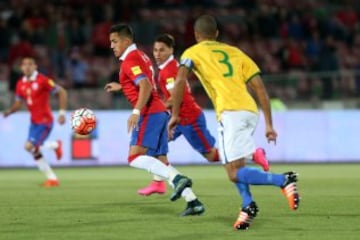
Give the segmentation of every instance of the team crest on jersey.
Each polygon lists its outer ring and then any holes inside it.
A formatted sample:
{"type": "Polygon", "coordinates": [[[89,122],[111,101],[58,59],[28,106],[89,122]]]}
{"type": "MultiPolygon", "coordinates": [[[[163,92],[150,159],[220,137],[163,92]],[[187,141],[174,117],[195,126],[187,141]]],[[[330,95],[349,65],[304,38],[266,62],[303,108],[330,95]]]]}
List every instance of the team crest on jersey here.
{"type": "Polygon", "coordinates": [[[36,83],[32,83],[31,87],[33,90],[37,90],[39,86],[38,87],[38,83],[34,82],[36,83]]]}
{"type": "Polygon", "coordinates": [[[131,70],[134,75],[138,75],[142,73],[142,71],[140,67],[138,66],[133,66],[135,67],[131,67],[131,70]]]}
{"type": "Polygon", "coordinates": [[[166,81],[166,89],[168,90],[174,88],[175,80],[172,76],[171,78],[167,78],[166,81]]]}

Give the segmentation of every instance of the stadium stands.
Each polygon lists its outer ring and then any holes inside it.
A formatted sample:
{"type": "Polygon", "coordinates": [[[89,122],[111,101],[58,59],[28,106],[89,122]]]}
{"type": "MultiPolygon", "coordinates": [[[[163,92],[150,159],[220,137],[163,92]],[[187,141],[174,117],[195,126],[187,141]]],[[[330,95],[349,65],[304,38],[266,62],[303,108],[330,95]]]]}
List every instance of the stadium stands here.
{"type": "MultiPolygon", "coordinates": [[[[40,69],[53,77],[59,83],[68,89],[91,88],[93,93],[100,94],[98,103],[100,108],[111,108],[113,101],[100,90],[106,82],[116,80],[116,60],[108,49],[109,45],[107,31],[112,23],[123,22],[130,22],[135,30],[137,41],[142,49],[151,55],[153,38],[159,33],[168,32],[175,36],[177,42],[176,53],[178,57],[184,48],[194,43],[192,26],[194,17],[203,13],[215,14],[220,24],[221,39],[239,47],[256,60],[262,71],[272,97],[278,97],[294,107],[300,101],[312,101],[311,107],[317,107],[320,101],[329,100],[356,100],[360,95],[360,22],[359,7],[354,0],[341,1],[331,0],[316,1],[312,0],[295,1],[277,0],[252,1],[248,0],[239,1],[231,0],[224,1],[214,0],[191,1],[187,0],[168,0],[156,1],[146,0],[130,1],[108,0],[59,0],[53,1],[39,0],[27,1],[23,0],[9,1],[5,0],[0,3],[0,87],[1,94],[0,109],[6,102],[5,92],[13,90],[14,82],[18,76],[16,68],[19,58],[25,55],[33,55],[37,56],[40,69]],[[70,68],[81,67],[85,78],[79,86],[70,68]],[[78,58],[74,60],[74,51],[78,53],[78,58]],[[83,65],[89,66],[85,72],[83,65]]],[[[196,81],[191,81],[196,98],[204,108],[210,106],[196,81]]],[[[78,105],[90,95],[83,90],[73,90],[72,108],[78,105]]],[[[116,101],[122,98],[114,97],[116,101]]]]}

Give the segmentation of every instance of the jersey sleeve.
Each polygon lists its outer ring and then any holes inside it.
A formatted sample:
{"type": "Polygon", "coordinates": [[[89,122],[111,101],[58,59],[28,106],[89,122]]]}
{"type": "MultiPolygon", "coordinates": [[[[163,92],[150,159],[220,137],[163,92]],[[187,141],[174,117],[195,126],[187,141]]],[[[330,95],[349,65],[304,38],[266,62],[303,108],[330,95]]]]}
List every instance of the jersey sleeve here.
{"type": "Polygon", "coordinates": [[[145,73],[144,66],[145,65],[138,61],[127,61],[129,62],[124,62],[125,66],[122,68],[126,75],[137,85],[138,85],[139,81],[147,77],[145,73]]]}
{"type": "Polygon", "coordinates": [[[260,70],[256,63],[248,56],[244,53],[242,53],[243,63],[242,68],[243,78],[245,82],[247,82],[252,79],[255,75],[260,74],[260,70]]]}
{"type": "Polygon", "coordinates": [[[43,88],[52,93],[56,93],[58,91],[58,87],[53,80],[54,79],[49,78],[45,77],[47,78],[44,78],[42,82],[43,88]]]}
{"type": "Polygon", "coordinates": [[[174,88],[175,84],[175,81],[177,73],[177,66],[173,65],[166,69],[166,70],[162,75],[164,87],[167,89],[165,90],[170,90],[174,88]]]}
{"type": "Polygon", "coordinates": [[[19,80],[16,85],[15,94],[15,96],[16,100],[20,100],[20,101],[24,99],[25,99],[25,98],[22,93],[21,90],[21,80],[19,80]]]}
{"type": "Polygon", "coordinates": [[[180,59],[180,66],[184,66],[188,68],[190,70],[192,70],[194,67],[194,59],[193,57],[190,49],[187,49],[182,55],[180,59]]]}

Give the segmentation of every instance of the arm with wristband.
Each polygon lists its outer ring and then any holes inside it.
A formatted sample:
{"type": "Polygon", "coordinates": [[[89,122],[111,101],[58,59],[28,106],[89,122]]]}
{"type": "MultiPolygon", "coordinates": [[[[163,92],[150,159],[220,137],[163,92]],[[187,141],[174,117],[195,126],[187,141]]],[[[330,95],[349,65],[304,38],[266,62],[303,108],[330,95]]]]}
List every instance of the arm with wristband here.
{"type": "Polygon", "coordinates": [[[146,105],[149,100],[153,88],[151,84],[148,79],[145,77],[138,82],[139,90],[139,94],[138,99],[135,105],[131,115],[128,120],[128,132],[130,132],[130,131],[138,126],[138,122],[140,117],[141,109],[146,105]]]}

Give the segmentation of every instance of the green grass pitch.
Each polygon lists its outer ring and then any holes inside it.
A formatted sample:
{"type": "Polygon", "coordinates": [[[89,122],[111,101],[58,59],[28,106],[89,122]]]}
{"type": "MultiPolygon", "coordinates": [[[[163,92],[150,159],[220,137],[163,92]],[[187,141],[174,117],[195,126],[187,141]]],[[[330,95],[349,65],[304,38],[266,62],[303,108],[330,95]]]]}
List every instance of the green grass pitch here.
{"type": "Polygon", "coordinates": [[[61,180],[60,188],[46,189],[39,187],[39,183],[43,180],[42,175],[35,169],[0,169],[0,240],[41,239],[47,240],[62,239],[88,240],[93,239],[139,239],[143,240],[154,239],[188,240],[193,239],[215,240],[224,239],[277,239],[298,240],[360,239],[360,164],[337,164],[305,165],[272,165],[272,171],[277,172],[296,170],[300,174],[299,188],[302,198],[300,209],[290,212],[286,200],[276,187],[252,186],[253,195],[260,208],[260,213],[248,231],[232,231],[232,225],[237,215],[241,201],[234,186],[227,180],[224,169],[220,166],[184,166],[178,168],[194,180],[194,190],[206,206],[206,213],[202,216],[181,218],[177,216],[186,205],[182,199],[174,203],[169,201],[170,190],[164,195],[145,197],[136,195],[137,189],[147,184],[150,179],[150,175],[142,171],[126,167],[92,168],[67,168],[55,169],[61,180]]]}

